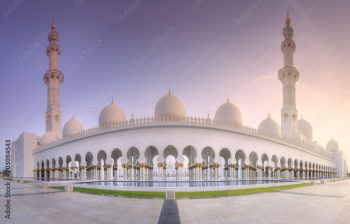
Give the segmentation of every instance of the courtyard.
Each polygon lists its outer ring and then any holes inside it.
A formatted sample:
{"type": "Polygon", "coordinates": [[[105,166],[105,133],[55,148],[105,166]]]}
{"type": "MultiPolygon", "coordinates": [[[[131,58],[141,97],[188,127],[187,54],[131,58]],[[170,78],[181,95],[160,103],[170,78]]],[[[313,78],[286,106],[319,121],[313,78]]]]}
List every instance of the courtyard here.
{"type": "MultiPolygon", "coordinates": [[[[166,200],[162,198],[137,198],[89,194],[78,192],[67,192],[52,188],[43,188],[41,183],[20,183],[11,181],[11,218],[10,222],[2,215],[0,219],[0,223],[104,223],[277,223],[349,223],[350,207],[350,179],[337,181],[327,181],[323,184],[262,193],[222,197],[190,199],[184,198],[173,200],[166,200]]],[[[1,186],[0,201],[2,207],[5,203],[5,180],[0,180],[1,186]]]]}

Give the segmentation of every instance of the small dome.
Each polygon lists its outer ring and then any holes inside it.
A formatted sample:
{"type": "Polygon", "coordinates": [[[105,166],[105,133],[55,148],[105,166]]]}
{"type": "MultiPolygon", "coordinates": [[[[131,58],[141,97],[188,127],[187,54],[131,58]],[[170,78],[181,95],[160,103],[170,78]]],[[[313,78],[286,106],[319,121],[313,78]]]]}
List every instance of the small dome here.
{"type": "Polygon", "coordinates": [[[338,152],[339,150],[339,145],[333,138],[327,143],[326,147],[328,151],[329,150],[331,152],[338,152]]]}
{"type": "Polygon", "coordinates": [[[63,132],[62,135],[63,137],[68,136],[74,134],[78,132],[84,131],[84,129],[82,125],[78,120],[74,119],[74,115],[73,118],[66,123],[63,128],[63,132]]]}
{"type": "Polygon", "coordinates": [[[278,135],[276,136],[281,137],[281,128],[279,124],[274,120],[271,118],[269,117],[267,118],[261,122],[258,128],[258,131],[260,131],[268,133],[274,135],[278,135]]]}
{"type": "Polygon", "coordinates": [[[300,135],[297,131],[293,130],[292,130],[287,134],[286,139],[288,141],[296,144],[300,144],[300,145],[302,144],[302,140],[300,135]]]}
{"type": "Polygon", "coordinates": [[[163,116],[176,116],[185,117],[186,115],[186,111],[184,105],[181,100],[177,97],[173,95],[172,96],[169,89],[169,94],[161,98],[157,103],[156,108],[155,106],[154,116],[155,118],[159,118],[163,116]]]}
{"type": "Polygon", "coordinates": [[[302,119],[298,120],[298,129],[299,133],[303,134],[306,138],[314,139],[313,138],[313,129],[310,123],[307,121],[301,118],[302,119]]]}
{"type": "Polygon", "coordinates": [[[323,146],[319,145],[317,147],[317,152],[323,155],[326,155],[326,150],[323,146]]]}
{"type": "Polygon", "coordinates": [[[238,107],[231,103],[230,103],[228,99],[227,103],[225,103],[218,108],[215,114],[215,116],[214,120],[218,121],[219,123],[236,124],[240,125],[241,127],[243,124],[243,120],[242,115],[238,107]]]}
{"type": "Polygon", "coordinates": [[[51,143],[57,140],[58,139],[56,135],[50,131],[46,132],[42,137],[40,143],[40,145],[46,145],[51,143]]]}
{"type": "Polygon", "coordinates": [[[317,147],[315,143],[315,142],[310,139],[306,139],[304,142],[304,147],[309,150],[313,152],[316,152],[317,151],[317,147]]]}
{"type": "Polygon", "coordinates": [[[108,123],[112,123],[126,121],[126,116],[122,108],[117,105],[113,103],[113,99],[112,98],[112,103],[106,106],[101,112],[99,118],[99,124],[100,126],[108,123]]]}

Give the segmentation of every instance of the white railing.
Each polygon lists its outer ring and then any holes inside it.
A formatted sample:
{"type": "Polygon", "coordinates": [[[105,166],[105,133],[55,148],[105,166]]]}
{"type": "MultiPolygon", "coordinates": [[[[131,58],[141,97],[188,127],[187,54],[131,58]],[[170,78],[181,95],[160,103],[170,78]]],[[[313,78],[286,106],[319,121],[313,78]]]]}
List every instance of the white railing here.
{"type": "MultiPolygon", "coordinates": [[[[261,136],[275,139],[290,144],[300,147],[302,145],[295,144],[284,139],[274,133],[259,131],[258,129],[247,126],[243,126],[239,124],[232,122],[221,122],[207,118],[187,117],[167,116],[163,116],[159,118],[150,117],[144,118],[139,118],[127,120],[121,122],[107,123],[102,125],[87,129],[83,131],[67,136],[63,136],[63,138],[57,140],[49,144],[44,145],[40,145],[36,150],[56,145],[69,140],[93,133],[97,133],[103,131],[120,127],[131,128],[135,128],[135,126],[140,126],[146,124],[173,123],[185,123],[190,124],[196,126],[203,125],[226,128],[243,132],[256,134],[261,136]]],[[[325,156],[327,155],[316,152],[319,154],[325,156]]]]}

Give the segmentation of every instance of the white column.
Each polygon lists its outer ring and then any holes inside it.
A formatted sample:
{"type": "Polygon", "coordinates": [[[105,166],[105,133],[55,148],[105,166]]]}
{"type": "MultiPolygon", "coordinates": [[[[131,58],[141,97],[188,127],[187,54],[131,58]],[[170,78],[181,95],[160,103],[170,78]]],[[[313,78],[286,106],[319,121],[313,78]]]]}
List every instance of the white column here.
{"type": "Polygon", "coordinates": [[[272,175],[272,171],[271,173],[272,170],[272,167],[270,166],[268,166],[268,179],[271,179],[272,175]]]}

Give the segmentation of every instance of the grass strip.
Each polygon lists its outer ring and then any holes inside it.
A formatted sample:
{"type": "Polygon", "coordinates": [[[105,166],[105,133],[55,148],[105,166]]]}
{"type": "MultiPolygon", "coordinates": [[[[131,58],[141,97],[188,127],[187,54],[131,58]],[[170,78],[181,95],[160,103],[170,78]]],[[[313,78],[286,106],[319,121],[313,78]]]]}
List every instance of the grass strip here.
{"type": "MultiPolygon", "coordinates": [[[[301,183],[303,184],[285,185],[286,186],[272,187],[255,188],[245,189],[229,190],[219,191],[214,191],[192,192],[176,192],[176,198],[180,198],[203,197],[213,197],[222,196],[239,195],[259,193],[281,190],[289,189],[306,186],[310,186],[310,183],[301,183]]],[[[110,190],[100,189],[88,188],[84,188],[74,187],[72,191],[97,194],[112,195],[126,196],[135,197],[154,197],[165,198],[165,192],[155,192],[133,191],[128,191],[110,190]]],[[[64,190],[63,185],[58,187],[51,187],[57,189],[64,190]]]]}
{"type": "Polygon", "coordinates": [[[215,197],[222,196],[237,195],[250,194],[268,192],[279,190],[291,189],[294,188],[306,186],[310,186],[310,183],[303,183],[301,184],[287,185],[276,187],[267,187],[259,188],[241,189],[233,190],[217,191],[213,191],[193,192],[176,192],[176,198],[182,198],[201,197],[215,197]]]}

